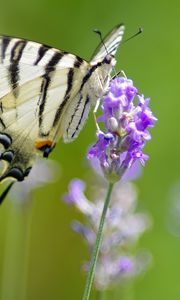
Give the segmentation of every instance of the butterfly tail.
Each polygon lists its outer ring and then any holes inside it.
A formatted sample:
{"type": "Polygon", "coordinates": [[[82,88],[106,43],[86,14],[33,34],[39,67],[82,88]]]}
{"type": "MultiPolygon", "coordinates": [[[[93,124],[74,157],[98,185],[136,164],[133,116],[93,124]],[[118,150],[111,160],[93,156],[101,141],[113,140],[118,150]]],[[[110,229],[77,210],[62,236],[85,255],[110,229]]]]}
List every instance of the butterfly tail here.
{"type": "Polygon", "coordinates": [[[2,204],[8,194],[12,187],[15,182],[13,181],[10,183],[9,184],[0,196],[0,206],[2,204]]]}

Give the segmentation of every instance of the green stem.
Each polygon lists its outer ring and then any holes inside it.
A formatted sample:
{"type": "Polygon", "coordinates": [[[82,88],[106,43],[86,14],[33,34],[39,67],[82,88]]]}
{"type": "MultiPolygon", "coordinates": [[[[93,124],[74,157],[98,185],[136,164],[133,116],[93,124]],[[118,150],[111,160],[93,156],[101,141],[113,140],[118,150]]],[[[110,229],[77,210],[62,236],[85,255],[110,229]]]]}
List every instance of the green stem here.
{"type": "Polygon", "coordinates": [[[112,191],[114,183],[109,183],[109,185],[105,201],[101,217],[97,234],[96,239],[95,245],[93,251],[89,269],[87,277],[86,283],[82,300],[87,300],[89,299],[93,281],[94,277],[95,270],[99,252],[101,245],[102,239],[102,235],[105,221],[106,215],[108,208],[112,191]]]}

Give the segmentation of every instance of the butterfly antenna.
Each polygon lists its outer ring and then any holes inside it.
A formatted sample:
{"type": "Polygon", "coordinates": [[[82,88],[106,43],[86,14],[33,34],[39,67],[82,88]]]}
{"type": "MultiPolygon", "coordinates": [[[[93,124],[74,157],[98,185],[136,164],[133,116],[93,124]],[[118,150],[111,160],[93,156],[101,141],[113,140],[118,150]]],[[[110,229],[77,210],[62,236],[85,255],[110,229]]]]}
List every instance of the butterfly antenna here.
{"type": "Polygon", "coordinates": [[[137,36],[142,33],[143,33],[143,28],[140,27],[138,31],[139,32],[137,32],[131,36],[127,39],[122,42],[122,44],[123,44],[137,36]]]}
{"type": "MultiPolygon", "coordinates": [[[[123,44],[137,36],[143,32],[143,28],[140,27],[138,31],[139,32],[137,32],[131,36],[127,39],[122,42],[122,44],[123,44]]],[[[126,77],[126,76],[124,72],[122,71],[117,72],[119,73],[115,73],[115,75],[111,78],[113,79],[117,77],[118,75],[122,73],[123,77],[127,78],[126,77]]]]}
{"type": "MultiPolygon", "coordinates": [[[[100,39],[100,40],[106,51],[107,55],[109,55],[109,53],[103,39],[101,31],[97,29],[92,30],[97,34],[99,35],[100,39]]],[[[117,73],[115,68],[113,65],[113,70],[115,74],[114,76],[116,76],[117,73]]]]}
{"type": "Polygon", "coordinates": [[[101,31],[97,29],[92,30],[97,34],[99,35],[100,39],[101,42],[105,49],[107,53],[108,54],[109,54],[106,46],[103,40],[101,31]]]}
{"type": "Polygon", "coordinates": [[[14,183],[15,183],[13,180],[6,188],[0,196],[0,206],[4,200],[11,189],[14,183]]]}

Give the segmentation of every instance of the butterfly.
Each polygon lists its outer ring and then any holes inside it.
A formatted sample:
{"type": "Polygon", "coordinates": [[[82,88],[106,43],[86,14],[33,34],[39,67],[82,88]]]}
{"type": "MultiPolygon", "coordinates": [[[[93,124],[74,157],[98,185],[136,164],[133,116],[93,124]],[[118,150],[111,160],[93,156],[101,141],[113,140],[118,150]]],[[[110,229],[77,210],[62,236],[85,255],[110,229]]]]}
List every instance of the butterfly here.
{"type": "Polygon", "coordinates": [[[121,41],[124,33],[125,26],[122,23],[111,30],[97,48],[90,62],[88,62],[78,56],[35,42],[13,37],[5,36],[0,37],[0,143],[2,146],[2,152],[0,157],[5,163],[5,167],[0,178],[0,181],[10,177],[16,181],[22,181],[29,173],[37,156],[42,156],[47,157],[54,148],[60,138],[66,143],[73,141],[79,134],[84,125],[89,113],[91,107],[95,105],[98,99],[101,99],[108,89],[111,72],[116,63],[114,56],[121,41]]]}

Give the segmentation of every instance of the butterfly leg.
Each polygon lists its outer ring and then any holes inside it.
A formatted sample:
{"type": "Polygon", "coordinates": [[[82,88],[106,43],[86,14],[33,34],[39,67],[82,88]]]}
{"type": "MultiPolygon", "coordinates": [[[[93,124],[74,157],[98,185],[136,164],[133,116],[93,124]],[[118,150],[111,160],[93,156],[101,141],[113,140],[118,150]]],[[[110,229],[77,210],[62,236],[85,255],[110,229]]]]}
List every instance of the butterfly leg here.
{"type": "Polygon", "coordinates": [[[124,71],[122,70],[121,69],[120,74],[121,76],[127,79],[127,77],[124,71]]]}
{"type": "Polygon", "coordinates": [[[111,80],[117,78],[115,77],[121,76],[125,78],[127,78],[127,77],[124,71],[122,70],[120,71],[116,73],[118,74],[113,75],[111,79],[111,80]]]}

